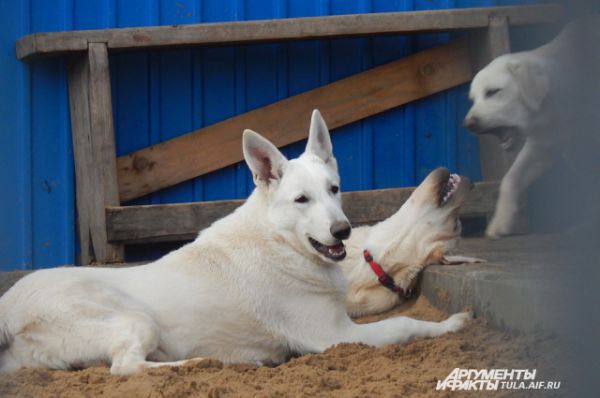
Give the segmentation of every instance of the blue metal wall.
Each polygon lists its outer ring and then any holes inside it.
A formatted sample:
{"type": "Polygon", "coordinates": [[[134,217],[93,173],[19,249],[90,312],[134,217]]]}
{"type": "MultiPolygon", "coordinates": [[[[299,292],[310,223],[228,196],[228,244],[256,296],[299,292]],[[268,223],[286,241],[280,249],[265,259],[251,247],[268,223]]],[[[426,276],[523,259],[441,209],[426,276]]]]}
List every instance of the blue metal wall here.
{"type": "MultiPolygon", "coordinates": [[[[14,40],[32,32],[243,20],[511,4],[523,1],[398,0],[4,0],[0,3],[0,77],[3,89],[0,93],[0,185],[3,189],[0,205],[0,269],[28,269],[75,263],[76,253],[73,167],[65,66],[58,58],[25,63],[15,60],[14,40]]],[[[117,145],[119,155],[127,153],[319,86],[448,40],[448,34],[429,34],[407,37],[356,39],[126,54],[111,57],[117,145]]],[[[339,161],[344,191],[414,185],[436,166],[445,165],[476,180],[480,178],[476,140],[458,126],[468,106],[465,86],[336,130],[333,136],[335,152],[339,161]]],[[[141,199],[135,203],[165,203],[246,197],[252,188],[252,181],[244,165],[239,164],[141,199]]],[[[294,157],[304,149],[302,143],[284,148],[288,156],[294,157]]]]}

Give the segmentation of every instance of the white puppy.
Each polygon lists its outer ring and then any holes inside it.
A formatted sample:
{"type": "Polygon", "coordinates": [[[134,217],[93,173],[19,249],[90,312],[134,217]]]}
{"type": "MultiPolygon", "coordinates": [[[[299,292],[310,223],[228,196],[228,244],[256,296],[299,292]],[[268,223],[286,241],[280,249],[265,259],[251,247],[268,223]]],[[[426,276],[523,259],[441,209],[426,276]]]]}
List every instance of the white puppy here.
{"type": "Polygon", "coordinates": [[[416,282],[417,276],[427,265],[440,264],[449,264],[484,261],[476,258],[449,255],[460,239],[461,227],[458,213],[473,185],[468,178],[451,173],[445,168],[438,168],[430,173],[395,214],[374,226],[354,227],[352,235],[346,243],[348,255],[340,264],[348,280],[348,292],[347,303],[348,311],[351,316],[359,316],[379,313],[387,310],[403,301],[409,294],[416,282]],[[388,275],[382,277],[380,269],[388,275]]]}
{"type": "MultiPolygon", "coordinates": [[[[501,183],[499,197],[495,213],[486,231],[487,236],[494,238],[515,233],[517,217],[527,188],[555,162],[558,156],[564,157],[567,164],[575,165],[583,157],[589,157],[587,147],[600,148],[600,136],[597,132],[598,115],[600,54],[600,17],[596,15],[569,25],[550,43],[534,50],[500,56],[479,72],[472,81],[470,95],[473,105],[465,119],[464,125],[476,134],[496,134],[501,140],[506,151],[514,148],[516,134],[524,134],[526,141],[501,183]],[[591,132],[589,120],[596,120],[590,124],[596,130],[591,132]]],[[[576,176],[585,173],[600,174],[588,166],[576,167],[576,176]]],[[[596,151],[591,151],[594,157],[598,158],[596,151]]]]}
{"type": "Polygon", "coordinates": [[[457,314],[442,322],[428,322],[399,317],[370,324],[356,325],[346,313],[346,281],[337,262],[347,255],[342,241],[350,236],[350,226],[341,208],[338,171],[327,128],[319,113],[314,111],[306,151],[299,159],[288,160],[268,141],[250,130],[244,131],[243,148],[245,159],[253,174],[256,188],[245,204],[201,233],[195,241],[148,265],[123,269],[69,268],[38,271],[17,282],[0,300],[0,371],[7,372],[23,367],[40,367],[63,369],[86,367],[98,363],[110,364],[112,374],[130,374],[149,367],[182,364],[188,358],[211,357],[229,363],[243,362],[276,363],[284,361],[292,353],[320,352],[340,342],[360,342],[376,346],[404,342],[416,336],[435,336],[460,329],[469,318],[467,313],[457,314]]]}

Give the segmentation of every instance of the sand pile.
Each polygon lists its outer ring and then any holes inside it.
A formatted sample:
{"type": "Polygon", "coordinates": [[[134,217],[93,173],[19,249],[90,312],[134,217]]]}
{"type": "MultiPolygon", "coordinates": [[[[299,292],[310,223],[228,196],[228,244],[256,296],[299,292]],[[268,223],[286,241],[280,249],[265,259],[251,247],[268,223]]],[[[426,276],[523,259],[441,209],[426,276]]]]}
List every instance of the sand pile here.
{"type": "MultiPolygon", "coordinates": [[[[437,380],[444,379],[455,367],[480,369],[495,368],[538,368],[538,380],[560,380],[555,366],[560,363],[554,339],[538,335],[518,336],[490,330],[479,319],[462,331],[431,339],[417,339],[404,346],[393,345],[377,349],[359,344],[343,344],[316,355],[305,355],[273,368],[244,365],[224,366],[219,361],[209,360],[182,367],[154,369],[132,376],[111,376],[106,368],[101,367],[71,372],[33,369],[0,376],[0,396],[5,397],[148,397],[350,397],[436,397],[487,396],[502,397],[525,396],[551,396],[546,391],[535,393],[530,391],[522,395],[511,392],[479,393],[435,392],[437,380]]],[[[443,320],[447,315],[432,307],[423,297],[384,315],[406,315],[420,319],[443,320]]],[[[374,321],[379,316],[359,321],[374,321]]],[[[561,388],[561,396],[565,396],[566,390],[561,388]]]]}

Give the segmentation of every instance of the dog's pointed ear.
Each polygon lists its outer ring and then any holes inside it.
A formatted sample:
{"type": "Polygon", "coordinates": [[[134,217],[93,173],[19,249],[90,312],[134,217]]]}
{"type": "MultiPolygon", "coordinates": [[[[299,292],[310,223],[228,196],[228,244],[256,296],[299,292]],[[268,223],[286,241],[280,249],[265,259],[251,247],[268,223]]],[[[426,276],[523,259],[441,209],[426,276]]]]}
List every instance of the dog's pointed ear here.
{"type": "Polygon", "coordinates": [[[305,152],[313,154],[320,158],[326,163],[330,162],[333,158],[331,140],[328,128],[323,119],[319,110],[315,109],[312,114],[308,140],[305,152]]]}
{"type": "Polygon", "coordinates": [[[254,131],[247,129],[243,133],[243,152],[245,160],[253,175],[255,185],[264,185],[268,186],[272,181],[277,181],[283,176],[283,167],[287,160],[283,154],[269,141],[254,131]]]}
{"type": "Polygon", "coordinates": [[[550,89],[550,78],[548,72],[543,65],[537,62],[517,62],[508,63],[509,71],[514,77],[519,86],[521,95],[525,102],[531,109],[535,111],[539,110],[550,89]]]}

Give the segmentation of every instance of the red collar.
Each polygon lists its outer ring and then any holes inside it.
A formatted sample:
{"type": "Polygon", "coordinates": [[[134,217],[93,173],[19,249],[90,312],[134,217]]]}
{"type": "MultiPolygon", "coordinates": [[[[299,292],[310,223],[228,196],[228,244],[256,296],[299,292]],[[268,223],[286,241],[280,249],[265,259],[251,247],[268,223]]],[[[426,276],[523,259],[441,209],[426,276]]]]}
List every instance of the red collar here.
{"type": "Polygon", "coordinates": [[[384,271],[382,267],[374,260],[371,254],[367,248],[363,252],[365,261],[368,263],[372,270],[376,275],[380,284],[395,293],[404,298],[411,298],[413,295],[413,289],[407,289],[406,291],[400,287],[396,285],[392,277],[384,271]]]}

